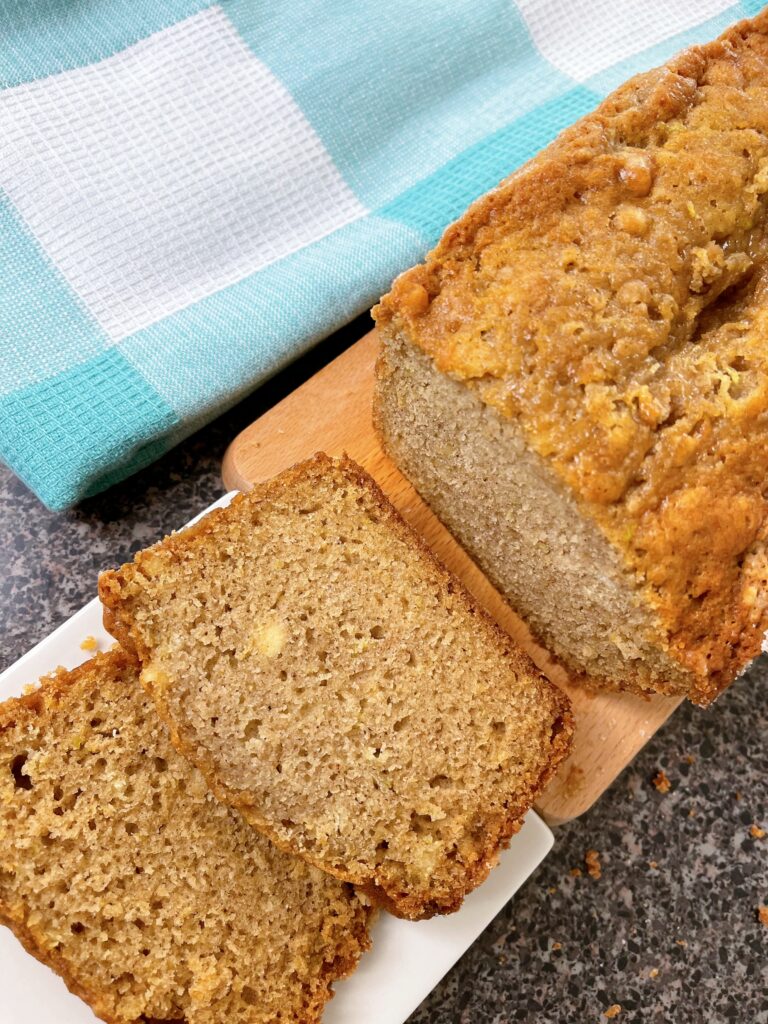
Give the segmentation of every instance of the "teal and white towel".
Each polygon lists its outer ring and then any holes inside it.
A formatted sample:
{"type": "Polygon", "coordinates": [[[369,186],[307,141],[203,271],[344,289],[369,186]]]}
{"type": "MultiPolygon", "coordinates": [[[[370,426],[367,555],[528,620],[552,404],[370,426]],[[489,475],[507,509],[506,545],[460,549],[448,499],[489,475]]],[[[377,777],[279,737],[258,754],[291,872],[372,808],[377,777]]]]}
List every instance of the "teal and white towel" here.
{"type": "Polygon", "coordinates": [[[370,305],[398,272],[423,256],[450,220],[633,72],[658,64],[684,45],[714,37],[730,22],[759,10],[760,3],[695,0],[219,0],[0,0],[0,457],[53,509],[63,508],[142,467],[236,401],[313,343],[370,305]]]}

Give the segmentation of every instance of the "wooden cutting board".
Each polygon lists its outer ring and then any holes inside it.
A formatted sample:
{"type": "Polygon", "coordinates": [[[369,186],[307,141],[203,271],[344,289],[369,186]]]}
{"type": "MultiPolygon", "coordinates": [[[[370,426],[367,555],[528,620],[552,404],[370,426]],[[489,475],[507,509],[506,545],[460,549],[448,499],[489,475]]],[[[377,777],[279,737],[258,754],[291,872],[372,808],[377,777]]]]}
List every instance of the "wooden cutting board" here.
{"type": "Polygon", "coordinates": [[[371,332],[239,434],[226,452],[222,475],[227,488],[245,490],[320,450],[334,456],[346,452],[370,472],[407,521],[423,536],[439,558],[462,579],[474,596],[528,652],[541,670],[570,695],[577,720],[573,753],[538,802],[537,809],[552,826],[570,820],[587,810],[677,707],[681,700],[657,696],[647,699],[628,694],[601,693],[593,696],[570,682],[563,668],[553,663],[545,650],[533,642],[528,630],[380,448],[371,423],[371,403],[377,347],[376,333],[371,332]]]}

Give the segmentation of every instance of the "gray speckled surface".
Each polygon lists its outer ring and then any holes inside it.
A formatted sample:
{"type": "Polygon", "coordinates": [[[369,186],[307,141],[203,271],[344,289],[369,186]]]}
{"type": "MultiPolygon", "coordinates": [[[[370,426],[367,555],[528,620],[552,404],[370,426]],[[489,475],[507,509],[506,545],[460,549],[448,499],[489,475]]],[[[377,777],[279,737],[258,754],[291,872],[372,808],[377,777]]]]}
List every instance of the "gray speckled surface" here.
{"type": "MultiPolygon", "coordinates": [[[[571,1024],[606,1021],[603,1011],[616,1002],[622,1006],[618,1022],[648,1022],[768,1024],[768,929],[757,922],[756,907],[768,901],[768,840],[749,836],[752,822],[768,827],[768,659],[763,658],[707,712],[683,706],[588,814],[556,831],[556,847],[540,868],[412,1018],[412,1024],[571,1024]],[[595,881],[583,872],[585,850],[600,850],[603,876],[595,881]],[[669,795],[658,794],[650,778],[662,767],[674,785],[669,795]],[[581,866],[580,878],[569,872],[581,866]]],[[[6,667],[94,595],[97,574],[191,517],[221,493],[220,464],[225,447],[238,431],[365,329],[362,319],[144,472],[66,514],[49,514],[8,471],[0,468],[0,608],[3,622],[0,669],[6,667]]]]}

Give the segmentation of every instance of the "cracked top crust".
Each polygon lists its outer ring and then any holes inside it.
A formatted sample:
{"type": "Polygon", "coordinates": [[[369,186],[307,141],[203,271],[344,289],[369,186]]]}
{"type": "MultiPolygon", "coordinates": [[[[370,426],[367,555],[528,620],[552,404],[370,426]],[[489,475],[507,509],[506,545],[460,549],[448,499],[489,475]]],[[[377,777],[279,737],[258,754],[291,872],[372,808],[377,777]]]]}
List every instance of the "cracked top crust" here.
{"type": "Polygon", "coordinates": [[[768,12],[736,25],[712,44],[687,50],[660,68],[632,79],[451,225],[426,262],[402,275],[374,312],[386,332],[400,332],[431,356],[438,368],[472,387],[487,404],[520,423],[532,448],[545,458],[621,553],[641,596],[656,611],[663,648],[698,679],[694,696],[705,704],[756,654],[766,627],[766,484],[768,465],[768,238],[768,12]]]}

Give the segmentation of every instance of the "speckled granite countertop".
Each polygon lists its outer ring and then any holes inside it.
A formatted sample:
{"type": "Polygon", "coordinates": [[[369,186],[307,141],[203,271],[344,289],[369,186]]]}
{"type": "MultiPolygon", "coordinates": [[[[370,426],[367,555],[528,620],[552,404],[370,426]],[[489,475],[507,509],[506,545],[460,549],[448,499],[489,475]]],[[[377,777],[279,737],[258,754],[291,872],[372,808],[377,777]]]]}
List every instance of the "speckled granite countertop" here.
{"type": "MultiPolygon", "coordinates": [[[[556,847],[540,868],[412,1018],[411,1024],[576,1024],[605,1021],[604,1011],[619,1003],[618,1023],[645,1022],[768,1024],[768,929],[757,921],[757,906],[768,903],[768,839],[751,836],[750,825],[768,826],[768,659],[763,658],[707,712],[682,707],[588,814],[556,831],[556,847]],[[595,881],[584,870],[584,854],[591,847],[601,852],[602,876],[595,881]],[[657,793],[650,780],[662,768],[673,784],[668,795],[657,793]]],[[[0,605],[2,620],[1,670],[93,597],[98,570],[127,559],[133,552],[181,524],[222,493],[220,465],[225,448],[235,434],[367,328],[362,318],[278,377],[250,399],[127,482],[65,514],[50,514],[7,470],[0,468],[0,605]]]]}

